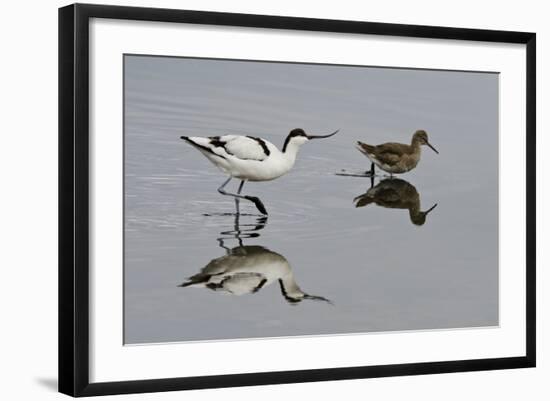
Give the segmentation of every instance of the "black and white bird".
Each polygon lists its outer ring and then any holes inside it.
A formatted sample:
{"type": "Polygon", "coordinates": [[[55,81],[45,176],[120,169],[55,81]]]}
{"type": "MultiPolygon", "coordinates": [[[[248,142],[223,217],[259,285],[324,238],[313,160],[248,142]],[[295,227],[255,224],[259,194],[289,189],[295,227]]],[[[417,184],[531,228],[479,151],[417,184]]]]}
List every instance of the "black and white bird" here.
{"type": "Polygon", "coordinates": [[[330,300],[323,297],[305,293],[296,282],[291,266],[285,257],[264,247],[256,246],[239,246],[229,250],[226,255],[212,260],[198,273],[190,277],[178,287],[189,287],[206,288],[226,294],[238,296],[257,293],[260,289],[278,281],[282,295],[290,304],[295,304],[305,300],[323,301],[332,304],[330,300]]]}
{"type": "Polygon", "coordinates": [[[193,137],[181,136],[181,138],[189,143],[201,152],[204,156],[230,177],[217,189],[221,194],[231,196],[237,199],[245,199],[254,203],[258,210],[263,214],[267,214],[267,210],[259,198],[247,195],[241,195],[242,187],[246,181],[268,181],[273,180],[289,172],[295,163],[298,151],[302,145],[312,139],[328,138],[336,134],[339,130],[327,135],[309,135],[301,128],[292,129],[286,138],[281,151],[271,143],[261,138],[250,136],[230,135],[207,137],[193,137]],[[237,193],[230,193],[225,190],[226,186],[233,178],[241,180],[237,193]]]}

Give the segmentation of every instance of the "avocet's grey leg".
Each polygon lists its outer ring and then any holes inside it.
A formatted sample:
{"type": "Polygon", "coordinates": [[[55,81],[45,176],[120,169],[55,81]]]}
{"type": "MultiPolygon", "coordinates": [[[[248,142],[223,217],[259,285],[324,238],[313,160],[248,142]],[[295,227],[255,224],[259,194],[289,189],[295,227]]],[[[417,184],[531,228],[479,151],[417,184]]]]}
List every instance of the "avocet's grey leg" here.
{"type": "Polygon", "coordinates": [[[230,193],[225,191],[225,186],[231,181],[232,177],[230,177],[218,188],[218,192],[222,194],[223,195],[231,196],[235,198],[245,199],[254,203],[258,210],[263,214],[268,214],[266,209],[265,208],[265,207],[259,198],[252,196],[236,194],[230,193]]]}
{"type": "MultiPolygon", "coordinates": [[[[235,216],[234,226],[234,230],[235,236],[237,239],[240,247],[243,247],[243,242],[241,236],[240,223],[239,221],[240,215],[238,212],[235,216]]],[[[242,186],[242,184],[239,188],[239,193],[242,186]]],[[[236,200],[238,200],[237,197],[236,200]]]]}
{"type": "Polygon", "coordinates": [[[220,247],[224,248],[226,251],[226,253],[228,253],[230,252],[230,248],[226,247],[224,242],[224,238],[218,238],[217,240],[220,247]]]}
{"type": "MultiPolygon", "coordinates": [[[[235,198],[236,214],[239,215],[240,213],[240,200],[239,198],[235,198]]],[[[240,195],[245,182],[244,180],[241,180],[240,184],[238,188],[237,194],[240,195]]]]}

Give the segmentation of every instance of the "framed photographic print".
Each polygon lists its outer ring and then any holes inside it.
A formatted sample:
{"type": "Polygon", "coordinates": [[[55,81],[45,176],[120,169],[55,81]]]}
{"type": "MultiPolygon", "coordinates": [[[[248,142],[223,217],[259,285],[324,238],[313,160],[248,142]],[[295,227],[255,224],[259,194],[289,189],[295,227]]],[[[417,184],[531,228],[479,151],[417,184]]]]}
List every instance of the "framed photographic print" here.
{"type": "Polygon", "coordinates": [[[84,396],[530,367],[535,366],[535,34],[531,33],[210,12],[76,4],[59,9],[59,391],[74,396],[84,396]]]}

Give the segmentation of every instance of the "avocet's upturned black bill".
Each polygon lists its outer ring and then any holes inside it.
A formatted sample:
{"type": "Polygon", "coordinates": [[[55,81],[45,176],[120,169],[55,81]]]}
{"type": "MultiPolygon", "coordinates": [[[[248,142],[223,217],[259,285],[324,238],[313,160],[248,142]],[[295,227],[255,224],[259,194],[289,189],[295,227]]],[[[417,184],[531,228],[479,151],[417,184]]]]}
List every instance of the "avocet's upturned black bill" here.
{"type": "Polygon", "coordinates": [[[299,148],[309,140],[327,138],[336,134],[339,129],[327,135],[310,135],[300,128],[291,130],[286,138],[281,151],[271,143],[261,138],[250,136],[230,135],[207,137],[193,137],[181,136],[181,138],[199,150],[204,156],[230,177],[217,189],[221,194],[231,196],[237,199],[245,199],[254,203],[259,211],[263,214],[267,214],[267,210],[259,198],[240,194],[245,181],[269,181],[277,178],[289,172],[295,163],[299,148]],[[230,182],[232,178],[241,179],[237,194],[225,191],[225,186],[230,182]]]}

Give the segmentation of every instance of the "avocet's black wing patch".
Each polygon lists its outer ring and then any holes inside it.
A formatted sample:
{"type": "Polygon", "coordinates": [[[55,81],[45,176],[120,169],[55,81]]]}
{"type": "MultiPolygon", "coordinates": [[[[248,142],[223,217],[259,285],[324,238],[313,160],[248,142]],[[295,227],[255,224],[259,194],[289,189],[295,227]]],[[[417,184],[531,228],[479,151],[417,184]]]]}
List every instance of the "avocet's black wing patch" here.
{"type": "Polygon", "coordinates": [[[208,137],[209,141],[209,145],[215,148],[223,148],[224,152],[229,155],[234,156],[234,154],[226,148],[226,144],[232,139],[228,137],[230,136],[219,137],[221,136],[215,136],[211,137],[208,137]]]}
{"type": "Polygon", "coordinates": [[[186,141],[192,145],[200,149],[212,154],[221,158],[225,159],[227,158],[222,155],[217,153],[210,147],[208,146],[211,144],[205,145],[207,144],[202,144],[192,138],[190,138],[185,136],[181,136],[181,140],[182,139],[186,141]]]}
{"type": "Polygon", "coordinates": [[[242,160],[262,161],[268,158],[271,153],[267,142],[260,138],[232,135],[223,135],[225,136],[202,137],[180,137],[199,149],[228,160],[232,157],[242,160]]]}
{"type": "Polygon", "coordinates": [[[247,136],[247,137],[256,141],[262,148],[266,156],[269,156],[271,152],[270,151],[265,141],[262,139],[258,137],[247,136]]]}
{"type": "Polygon", "coordinates": [[[223,143],[224,150],[229,154],[241,160],[249,160],[262,161],[268,158],[270,152],[267,143],[259,138],[256,138],[244,136],[239,136],[227,135],[214,140],[217,143],[223,143]]]}
{"type": "Polygon", "coordinates": [[[221,141],[219,136],[214,136],[216,137],[209,137],[210,141],[210,144],[215,147],[224,147],[226,142],[222,141],[221,141]]]}

